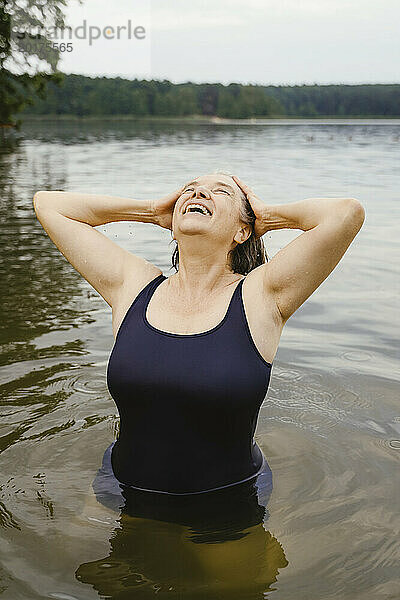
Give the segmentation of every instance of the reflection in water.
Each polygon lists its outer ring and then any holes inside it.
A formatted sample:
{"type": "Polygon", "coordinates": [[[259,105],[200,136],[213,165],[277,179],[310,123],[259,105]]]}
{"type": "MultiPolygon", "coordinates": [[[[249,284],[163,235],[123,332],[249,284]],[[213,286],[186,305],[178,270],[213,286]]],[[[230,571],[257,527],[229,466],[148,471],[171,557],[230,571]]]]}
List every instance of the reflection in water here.
{"type": "Polygon", "coordinates": [[[102,466],[92,484],[98,500],[121,514],[110,541],[110,554],[101,559],[80,565],[76,572],[78,581],[92,585],[99,593],[113,599],[124,597],[141,598],[151,597],[156,593],[168,593],[168,597],[181,599],[183,592],[187,598],[262,598],[277,578],[278,570],[288,565],[282,546],[264,527],[269,515],[266,507],[272,490],[272,482],[269,467],[256,479],[232,487],[197,495],[175,496],[142,491],[118,484],[106,468],[110,446],[104,456],[102,466]]]}
{"type": "Polygon", "coordinates": [[[205,542],[197,545],[191,540],[188,528],[173,524],[133,518],[123,514],[110,541],[111,547],[110,554],[101,559],[83,564],[76,570],[76,577],[81,583],[91,584],[98,593],[114,600],[122,598],[143,599],[153,597],[156,592],[167,593],[167,598],[196,598],[209,599],[224,598],[250,600],[263,598],[265,593],[273,589],[272,584],[277,580],[278,570],[288,565],[284,552],[277,539],[260,525],[249,529],[247,537],[241,540],[219,543],[205,542]]]}
{"type": "Polygon", "coordinates": [[[64,167],[61,163],[51,177],[45,165],[36,182],[30,172],[26,184],[23,178],[27,168],[27,160],[19,139],[15,139],[2,147],[0,154],[0,219],[1,227],[0,274],[1,313],[0,330],[0,366],[12,365],[11,370],[4,371],[0,387],[1,398],[8,408],[8,412],[2,415],[2,427],[13,430],[0,438],[0,452],[22,439],[34,439],[46,431],[56,433],[71,425],[70,421],[54,427],[53,423],[40,432],[27,435],[39,418],[55,411],[71,394],[66,385],[70,370],[75,367],[73,358],[87,353],[83,341],[58,338],[56,343],[43,347],[35,343],[38,337],[62,330],[67,330],[93,320],[79,308],[83,294],[82,279],[59,253],[35,217],[32,202],[34,190],[50,185],[67,186],[64,167]]]}
{"type": "Polygon", "coordinates": [[[48,187],[67,188],[66,176],[62,164],[57,163],[57,173],[53,173],[54,181],[44,167],[36,179],[28,180],[28,190],[22,189],[19,178],[25,174],[28,167],[26,157],[22,149],[14,147],[14,154],[2,149],[0,156],[0,220],[2,237],[0,255],[0,286],[2,318],[0,324],[0,356],[1,364],[12,364],[17,359],[16,353],[21,352],[25,360],[40,358],[41,352],[34,349],[31,340],[42,334],[63,329],[67,330],[85,322],[90,322],[88,316],[83,315],[76,301],[83,293],[82,278],[60,254],[35,217],[32,202],[34,191],[48,187]]]}
{"type": "Polygon", "coordinates": [[[202,598],[215,598],[215,592],[264,593],[275,580],[279,569],[287,565],[282,548],[264,527],[269,515],[267,506],[272,490],[272,473],[266,460],[257,477],[236,485],[200,494],[176,495],[150,492],[120,484],[113,474],[111,463],[111,452],[114,442],[105,451],[101,467],[98,471],[92,485],[98,502],[117,512],[121,511],[120,528],[116,529],[111,539],[111,554],[104,559],[81,565],[76,572],[77,579],[83,583],[90,583],[101,593],[113,598],[119,597],[120,590],[131,593],[129,597],[145,598],[144,594],[165,591],[176,593],[190,592],[191,598],[200,593],[202,598]]]}

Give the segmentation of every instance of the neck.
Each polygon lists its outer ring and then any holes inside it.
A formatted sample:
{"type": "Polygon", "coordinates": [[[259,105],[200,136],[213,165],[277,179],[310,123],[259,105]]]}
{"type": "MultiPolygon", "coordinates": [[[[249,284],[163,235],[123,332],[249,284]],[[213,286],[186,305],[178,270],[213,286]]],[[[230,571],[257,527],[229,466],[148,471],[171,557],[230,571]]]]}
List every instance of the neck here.
{"type": "Polygon", "coordinates": [[[185,253],[180,244],[179,251],[179,271],[170,278],[171,285],[177,288],[187,297],[207,297],[207,294],[211,294],[238,280],[240,275],[232,272],[227,262],[227,252],[225,248],[219,252],[214,249],[208,249],[203,247],[202,251],[193,252],[193,248],[191,248],[191,254],[185,253]]]}

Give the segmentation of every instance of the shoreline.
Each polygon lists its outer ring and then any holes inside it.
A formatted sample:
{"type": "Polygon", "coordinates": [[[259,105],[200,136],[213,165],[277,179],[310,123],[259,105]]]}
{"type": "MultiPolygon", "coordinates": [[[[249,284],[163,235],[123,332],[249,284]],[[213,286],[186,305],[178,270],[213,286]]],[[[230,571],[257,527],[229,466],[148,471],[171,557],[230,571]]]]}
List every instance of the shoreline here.
{"type": "MultiPolygon", "coordinates": [[[[56,115],[49,114],[45,115],[31,115],[21,116],[22,121],[21,128],[26,123],[30,123],[47,121],[60,122],[68,121],[83,122],[106,122],[104,121],[116,122],[120,121],[127,122],[157,122],[190,124],[233,125],[260,124],[260,125],[295,124],[344,124],[357,122],[361,124],[372,122],[370,123],[395,124],[400,123],[400,117],[390,117],[376,116],[366,117],[360,116],[338,117],[334,116],[304,117],[259,117],[240,119],[230,119],[213,116],[194,115],[185,117],[151,116],[138,117],[133,115],[101,115],[97,116],[89,115],[85,116],[69,115],[56,115]]],[[[5,127],[0,125],[1,130],[5,127]]]]}

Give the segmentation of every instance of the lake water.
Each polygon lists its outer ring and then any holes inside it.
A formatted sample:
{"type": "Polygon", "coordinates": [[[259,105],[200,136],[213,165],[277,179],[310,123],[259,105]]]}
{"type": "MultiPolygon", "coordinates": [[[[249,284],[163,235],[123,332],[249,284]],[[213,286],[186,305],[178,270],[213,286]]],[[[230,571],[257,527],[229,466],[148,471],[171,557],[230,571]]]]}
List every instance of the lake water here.
{"type": "MultiPolygon", "coordinates": [[[[4,600],[127,598],[272,598],[276,600],[394,600],[400,598],[400,481],[399,472],[400,448],[398,263],[400,121],[297,122],[212,124],[113,121],[27,122],[19,139],[2,147],[0,156],[1,246],[0,489],[0,593],[4,600]],[[93,500],[90,488],[106,447],[114,440],[118,429],[117,411],[106,387],[106,365],[113,343],[110,308],[61,255],[37,221],[31,204],[35,190],[57,189],[143,198],[161,197],[193,177],[222,168],[238,175],[267,203],[284,203],[311,197],[356,197],[366,210],[365,223],[336,269],[285,325],[273,368],[270,388],[261,409],[255,438],[272,468],[274,485],[264,525],[250,528],[242,540],[217,544],[194,544],[185,529],[160,521],[144,522],[114,513],[93,500]]],[[[158,265],[167,276],[172,274],[170,232],[150,224],[124,222],[99,227],[111,240],[158,265]]],[[[301,232],[283,229],[263,236],[270,257],[301,232]]]]}

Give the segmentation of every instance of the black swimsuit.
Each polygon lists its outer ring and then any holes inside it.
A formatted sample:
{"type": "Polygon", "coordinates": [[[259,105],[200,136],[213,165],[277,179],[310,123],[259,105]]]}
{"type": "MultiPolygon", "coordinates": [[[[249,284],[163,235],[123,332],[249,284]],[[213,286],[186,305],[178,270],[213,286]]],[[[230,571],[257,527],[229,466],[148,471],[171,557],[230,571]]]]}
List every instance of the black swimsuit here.
{"type": "Polygon", "coordinates": [[[259,411],[268,389],[272,365],[263,359],[252,339],[244,309],[242,293],[243,278],[236,287],[223,320],[215,327],[205,332],[194,334],[176,334],[158,330],[146,320],[147,307],[156,288],[166,278],[162,273],[142,289],[128,310],[121,324],[108,362],[107,385],[120,413],[120,433],[117,441],[109,447],[112,471],[118,482],[135,489],[170,494],[184,495],[217,490],[251,480],[267,468],[266,458],[253,439],[259,411]]]}

